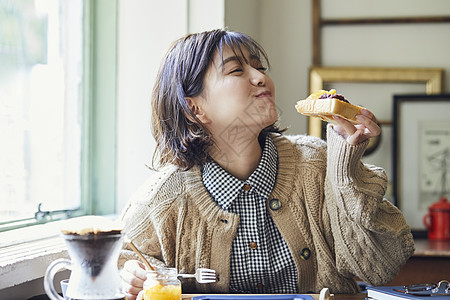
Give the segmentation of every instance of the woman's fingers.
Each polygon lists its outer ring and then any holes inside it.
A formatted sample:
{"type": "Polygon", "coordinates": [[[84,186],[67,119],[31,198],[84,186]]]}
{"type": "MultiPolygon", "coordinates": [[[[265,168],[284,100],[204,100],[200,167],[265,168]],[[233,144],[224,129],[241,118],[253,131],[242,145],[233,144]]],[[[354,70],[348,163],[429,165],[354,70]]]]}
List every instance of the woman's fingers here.
{"type": "Polygon", "coordinates": [[[142,289],[143,288],[138,288],[131,286],[126,283],[122,281],[122,288],[124,293],[125,293],[128,300],[135,300],[137,296],[142,289]]]}
{"type": "Polygon", "coordinates": [[[376,119],[373,113],[367,109],[366,108],[362,108],[361,111],[361,115],[363,115],[372,120],[376,122],[376,119]]]}
{"type": "Polygon", "coordinates": [[[338,126],[337,131],[342,135],[345,137],[354,134],[357,130],[357,129],[353,124],[346,120],[338,116],[333,116],[334,120],[337,122],[338,126]]]}
{"type": "Polygon", "coordinates": [[[123,269],[130,273],[136,277],[141,279],[145,281],[146,277],[146,273],[147,273],[145,269],[145,265],[139,261],[135,260],[130,260],[125,262],[124,267],[123,269]]]}
{"type": "Polygon", "coordinates": [[[357,120],[363,125],[364,125],[367,130],[365,130],[366,135],[370,136],[371,137],[377,136],[381,133],[381,129],[378,125],[377,121],[375,117],[370,111],[366,109],[361,109],[361,114],[356,116],[357,120]]]}
{"type": "Polygon", "coordinates": [[[142,289],[145,279],[140,278],[135,275],[124,269],[120,272],[120,275],[122,279],[122,281],[131,286],[134,287],[142,289]]]}
{"type": "Polygon", "coordinates": [[[340,135],[344,137],[349,144],[355,145],[364,141],[369,138],[377,136],[381,133],[381,129],[378,125],[375,117],[372,112],[366,109],[362,109],[361,114],[356,116],[356,117],[360,124],[355,125],[348,121],[340,117],[336,116],[333,117],[337,124],[334,128],[340,135]]]}
{"type": "Polygon", "coordinates": [[[357,130],[356,132],[351,135],[349,135],[346,139],[349,144],[354,145],[355,145],[365,140],[366,138],[363,137],[363,131],[361,130],[357,130]]]}
{"type": "Polygon", "coordinates": [[[123,290],[127,295],[127,299],[134,300],[143,287],[143,284],[146,279],[146,275],[145,266],[137,260],[130,260],[125,263],[123,268],[120,273],[122,281],[122,286],[123,290]]]}

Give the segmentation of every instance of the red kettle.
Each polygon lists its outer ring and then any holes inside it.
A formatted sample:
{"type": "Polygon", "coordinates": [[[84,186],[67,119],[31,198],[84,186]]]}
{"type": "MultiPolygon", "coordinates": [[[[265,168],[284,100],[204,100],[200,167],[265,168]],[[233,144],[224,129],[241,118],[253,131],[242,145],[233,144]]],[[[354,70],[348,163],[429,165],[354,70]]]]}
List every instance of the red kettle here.
{"type": "Polygon", "coordinates": [[[428,231],[428,238],[431,240],[450,240],[450,204],[446,197],[441,197],[439,201],[433,204],[429,207],[429,211],[423,218],[423,222],[428,231]]]}

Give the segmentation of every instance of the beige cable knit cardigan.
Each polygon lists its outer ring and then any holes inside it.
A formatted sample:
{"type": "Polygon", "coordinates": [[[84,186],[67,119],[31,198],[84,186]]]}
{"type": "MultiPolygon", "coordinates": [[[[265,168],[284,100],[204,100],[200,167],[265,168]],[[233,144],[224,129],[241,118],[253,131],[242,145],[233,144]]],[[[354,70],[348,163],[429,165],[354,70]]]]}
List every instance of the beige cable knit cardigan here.
{"type": "MultiPolygon", "coordinates": [[[[317,138],[306,136],[283,137],[278,135],[273,137],[279,156],[279,169],[275,187],[269,199],[278,198],[283,206],[278,210],[269,212],[290,249],[298,270],[298,293],[318,292],[326,286],[334,293],[352,293],[360,291],[353,277],[357,276],[368,283],[376,285],[384,284],[391,280],[414,251],[414,244],[410,230],[399,210],[383,198],[386,186],[386,175],[381,168],[362,164],[360,160],[368,142],[355,146],[348,145],[344,139],[333,130],[328,128],[327,143],[317,138]],[[312,252],[309,259],[303,260],[300,255],[303,248],[309,248],[312,252]]],[[[239,216],[220,209],[203,185],[200,168],[196,167],[188,171],[181,171],[172,165],[154,174],[135,194],[125,208],[121,218],[126,223],[125,230],[141,250],[153,260],[178,269],[180,273],[193,273],[197,267],[215,268],[219,280],[212,284],[199,284],[192,280],[184,280],[182,292],[217,293],[227,293],[229,288],[230,255],[232,244],[239,221],[239,216]]],[[[122,265],[126,259],[138,259],[131,251],[123,250],[118,265],[122,265]]]]}

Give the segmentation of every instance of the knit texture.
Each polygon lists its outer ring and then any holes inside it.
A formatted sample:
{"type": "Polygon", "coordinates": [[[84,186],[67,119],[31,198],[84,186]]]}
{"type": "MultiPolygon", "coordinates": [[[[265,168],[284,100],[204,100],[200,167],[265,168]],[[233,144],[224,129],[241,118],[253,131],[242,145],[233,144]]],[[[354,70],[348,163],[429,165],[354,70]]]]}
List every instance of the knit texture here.
{"type": "MultiPolygon", "coordinates": [[[[334,293],[354,293],[360,290],[353,278],[357,276],[371,285],[381,285],[390,281],[414,251],[414,244],[410,230],[399,210],[383,198],[385,192],[387,179],[383,169],[369,165],[364,165],[360,160],[368,142],[353,146],[347,144],[344,139],[329,127],[327,135],[327,143],[317,138],[308,136],[272,136],[279,155],[279,168],[275,186],[269,199],[278,198],[282,207],[278,210],[269,212],[291,251],[298,271],[298,292],[303,293],[310,292],[319,293],[323,287],[328,287],[334,293]],[[306,248],[312,251],[309,259],[302,259],[301,252],[306,248]]],[[[238,215],[221,210],[203,185],[200,169],[195,167],[188,171],[182,171],[173,166],[167,166],[150,177],[132,197],[122,213],[126,233],[154,264],[162,264],[177,268],[180,273],[194,273],[197,268],[202,267],[215,269],[218,275],[218,282],[211,284],[199,284],[192,280],[184,280],[182,292],[209,293],[229,293],[230,251],[239,221],[238,215]]],[[[119,260],[120,267],[128,259],[137,259],[136,255],[125,248],[119,260]]]]}

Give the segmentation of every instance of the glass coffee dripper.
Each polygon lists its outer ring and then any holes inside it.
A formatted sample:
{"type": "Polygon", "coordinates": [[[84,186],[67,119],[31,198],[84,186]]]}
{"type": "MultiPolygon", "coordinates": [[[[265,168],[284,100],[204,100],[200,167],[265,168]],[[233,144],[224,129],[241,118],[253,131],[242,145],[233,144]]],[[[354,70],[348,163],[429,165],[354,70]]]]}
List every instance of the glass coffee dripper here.
{"type": "Polygon", "coordinates": [[[97,231],[88,232],[90,230],[79,233],[70,232],[61,234],[65,240],[71,260],[65,259],[57,259],[48,266],[44,279],[44,287],[47,294],[52,300],[65,300],[55,290],[53,282],[54,275],[61,269],[64,268],[71,270],[68,286],[66,292],[66,299],[77,299],[81,300],[88,299],[92,300],[96,299],[111,300],[126,299],[121,289],[121,281],[117,265],[118,258],[122,247],[122,234],[120,230],[97,231]]]}

